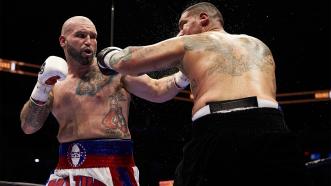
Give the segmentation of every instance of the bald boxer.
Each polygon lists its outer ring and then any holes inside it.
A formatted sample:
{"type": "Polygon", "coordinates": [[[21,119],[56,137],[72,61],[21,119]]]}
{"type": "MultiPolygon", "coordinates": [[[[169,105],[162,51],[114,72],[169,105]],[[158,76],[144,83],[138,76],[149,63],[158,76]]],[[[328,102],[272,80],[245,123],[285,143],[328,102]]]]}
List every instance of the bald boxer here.
{"type": "Polygon", "coordinates": [[[92,21],[86,17],[76,16],[70,18],[64,22],[59,40],[60,46],[64,49],[65,60],[59,57],[51,56],[46,59],[38,75],[38,79],[30,98],[23,107],[21,113],[21,128],[27,134],[32,134],[38,131],[44,124],[49,114],[53,114],[59,125],[57,138],[60,144],[59,151],[59,160],[56,168],[50,177],[47,185],[109,185],[120,186],[125,185],[138,186],[139,172],[134,162],[131,137],[128,125],[128,116],[131,97],[128,90],[140,97],[156,102],[161,102],[169,100],[187,85],[188,81],[183,79],[184,75],[179,72],[173,75],[156,80],[144,75],[138,77],[124,76],[120,74],[103,75],[98,69],[95,56],[97,49],[97,31],[92,21]]]}
{"type": "Polygon", "coordinates": [[[138,47],[129,47],[122,49],[111,47],[102,50],[98,55],[98,61],[99,65],[111,71],[119,72],[123,74],[138,75],[142,73],[180,66],[182,71],[189,79],[194,100],[194,105],[192,110],[193,130],[192,140],[184,147],[182,160],[177,168],[174,182],[175,186],[255,185],[304,185],[304,169],[303,154],[296,141],[295,135],[289,130],[284,121],[283,115],[276,100],[276,90],[275,63],[270,49],[259,39],[243,34],[237,35],[226,32],[223,27],[224,23],[222,15],[212,3],[202,2],[193,5],[184,10],[179,21],[179,37],[171,38],[151,45],[138,47]]]}

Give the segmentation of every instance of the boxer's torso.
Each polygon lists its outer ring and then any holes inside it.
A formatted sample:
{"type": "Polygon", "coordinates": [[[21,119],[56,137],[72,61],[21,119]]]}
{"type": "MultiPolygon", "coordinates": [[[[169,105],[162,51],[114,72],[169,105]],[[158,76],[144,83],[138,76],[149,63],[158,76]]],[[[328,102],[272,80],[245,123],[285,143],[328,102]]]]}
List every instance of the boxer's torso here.
{"type": "Polygon", "coordinates": [[[73,76],[75,75],[69,73],[68,77],[62,82],[57,83],[53,90],[53,97],[52,112],[59,124],[58,138],[59,142],[67,142],[79,139],[108,138],[114,138],[129,139],[131,138],[128,126],[128,116],[130,100],[131,99],[129,94],[122,86],[120,79],[120,75],[112,76],[104,76],[94,67],[90,67],[93,69],[81,77],[73,76]]]}

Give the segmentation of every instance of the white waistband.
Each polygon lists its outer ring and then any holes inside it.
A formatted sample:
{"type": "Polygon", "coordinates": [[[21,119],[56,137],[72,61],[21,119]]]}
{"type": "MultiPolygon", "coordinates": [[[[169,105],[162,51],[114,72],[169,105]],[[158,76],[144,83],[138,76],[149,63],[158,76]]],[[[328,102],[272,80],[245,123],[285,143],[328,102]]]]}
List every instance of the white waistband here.
{"type": "MultiPolygon", "coordinates": [[[[259,107],[276,108],[278,109],[279,107],[278,103],[276,102],[271,101],[263,99],[257,98],[258,106],[256,107],[243,107],[226,110],[224,110],[213,112],[216,113],[226,113],[236,111],[251,109],[259,107]]],[[[199,118],[203,116],[207,115],[211,113],[209,105],[207,105],[201,108],[193,115],[192,120],[193,121],[194,121],[199,118]]]]}

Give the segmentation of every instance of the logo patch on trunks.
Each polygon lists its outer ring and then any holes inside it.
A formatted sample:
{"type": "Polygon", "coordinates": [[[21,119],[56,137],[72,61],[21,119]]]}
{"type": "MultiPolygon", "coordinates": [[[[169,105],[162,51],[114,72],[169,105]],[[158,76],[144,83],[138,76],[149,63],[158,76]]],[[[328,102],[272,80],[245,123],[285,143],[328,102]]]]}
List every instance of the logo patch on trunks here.
{"type": "Polygon", "coordinates": [[[69,146],[67,153],[67,157],[69,164],[73,167],[78,167],[82,165],[86,158],[86,151],[84,147],[79,143],[73,143],[73,144],[69,146]]]}

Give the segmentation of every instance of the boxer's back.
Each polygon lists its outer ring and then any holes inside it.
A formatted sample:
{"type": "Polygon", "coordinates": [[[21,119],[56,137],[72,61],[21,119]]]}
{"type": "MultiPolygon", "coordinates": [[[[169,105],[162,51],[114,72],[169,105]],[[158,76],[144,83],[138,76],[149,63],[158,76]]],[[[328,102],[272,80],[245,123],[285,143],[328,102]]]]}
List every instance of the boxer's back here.
{"type": "Polygon", "coordinates": [[[252,96],[255,96],[269,100],[275,101],[275,94],[276,90],[275,81],[275,66],[273,58],[269,48],[258,39],[245,35],[232,35],[220,30],[219,32],[206,32],[201,34],[191,35],[183,38],[185,43],[186,53],[183,59],[183,69],[189,77],[191,82],[191,87],[194,98],[194,102],[193,113],[210,101],[215,101],[228,100],[252,96]]]}

